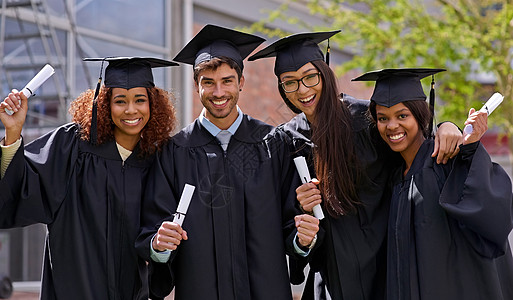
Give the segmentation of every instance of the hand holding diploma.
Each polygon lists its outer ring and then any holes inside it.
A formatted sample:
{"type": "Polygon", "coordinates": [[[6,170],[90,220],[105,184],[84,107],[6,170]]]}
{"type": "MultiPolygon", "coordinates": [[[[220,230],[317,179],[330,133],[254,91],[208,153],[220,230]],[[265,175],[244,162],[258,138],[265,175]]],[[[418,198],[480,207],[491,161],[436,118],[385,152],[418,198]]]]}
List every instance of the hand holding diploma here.
{"type": "Polygon", "coordinates": [[[13,90],[0,104],[0,119],[3,124],[5,128],[5,134],[4,145],[8,146],[17,141],[21,137],[21,133],[25,122],[28,109],[27,97],[23,93],[13,90]],[[11,108],[17,113],[10,115],[4,109],[11,108]]]}
{"type": "Polygon", "coordinates": [[[487,123],[488,113],[482,110],[476,111],[472,107],[469,112],[469,116],[465,123],[467,127],[471,125],[473,130],[469,133],[465,134],[464,137],[463,145],[473,143],[479,141],[484,134],[488,128],[487,123]]]}
{"type": "MultiPolygon", "coordinates": [[[[484,105],[480,110],[480,112],[484,112],[488,115],[490,115],[502,102],[504,98],[500,93],[494,93],[490,98],[484,105]]],[[[472,133],[473,129],[473,125],[470,123],[465,122],[466,125],[463,131],[465,135],[469,135],[472,133]]]]}
{"type": "MultiPolygon", "coordinates": [[[[48,64],[46,64],[35,77],[30,80],[28,84],[21,90],[21,94],[22,93],[28,98],[34,94],[35,90],[36,90],[49,78],[55,73],[53,67],[52,67],[48,64]]],[[[16,110],[5,108],[4,108],[6,113],[10,115],[12,115],[15,111],[16,110]]],[[[20,102],[17,104],[21,104],[21,99],[20,102]]]]}
{"type": "Polygon", "coordinates": [[[188,240],[187,233],[181,226],[184,220],[195,188],[193,185],[186,184],[183,191],[174,217],[173,222],[166,221],[162,223],[155,236],[152,243],[152,248],[158,251],[176,250],[182,239],[183,240],[188,240]]]}
{"type": "Polygon", "coordinates": [[[310,211],[310,208],[313,212],[315,217],[321,220],[325,217],[324,216],[320,203],[322,202],[320,191],[316,188],[316,184],[319,184],[317,179],[312,180],[305,159],[302,155],[298,157],[294,158],[294,161],[303,185],[302,185],[296,189],[297,198],[300,203],[302,207],[305,211],[310,211]]]}

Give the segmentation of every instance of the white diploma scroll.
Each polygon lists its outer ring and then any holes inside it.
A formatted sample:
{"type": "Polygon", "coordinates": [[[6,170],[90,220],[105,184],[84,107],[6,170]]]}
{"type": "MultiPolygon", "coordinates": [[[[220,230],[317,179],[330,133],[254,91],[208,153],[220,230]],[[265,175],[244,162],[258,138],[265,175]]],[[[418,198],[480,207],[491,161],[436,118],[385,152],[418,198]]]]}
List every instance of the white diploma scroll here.
{"type": "MultiPolygon", "coordinates": [[[[496,92],[489,99],[480,110],[480,111],[485,112],[489,115],[501,104],[504,98],[500,93],[496,92]]],[[[473,132],[473,128],[472,124],[467,124],[463,130],[464,134],[470,134],[473,132]]]]}
{"type": "MultiPolygon", "coordinates": [[[[30,81],[21,91],[24,95],[28,98],[34,94],[35,90],[36,90],[49,78],[55,73],[54,68],[48,64],[46,64],[30,81]]],[[[5,112],[9,115],[11,115],[15,112],[6,108],[5,107],[5,112]]]]}
{"type": "Polygon", "coordinates": [[[186,183],[183,191],[174,217],[173,222],[179,224],[181,227],[183,223],[190,203],[195,189],[195,186],[187,184],[186,183]]]}
{"type": "MultiPolygon", "coordinates": [[[[300,177],[303,184],[309,182],[311,182],[311,178],[305,158],[303,156],[299,156],[293,159],[300,177]]],[[[324,215],[320,204],[317,204],[317,205],[313,207],[313,212],[315,217],[321,220],[324,218],[324,215]]]]}

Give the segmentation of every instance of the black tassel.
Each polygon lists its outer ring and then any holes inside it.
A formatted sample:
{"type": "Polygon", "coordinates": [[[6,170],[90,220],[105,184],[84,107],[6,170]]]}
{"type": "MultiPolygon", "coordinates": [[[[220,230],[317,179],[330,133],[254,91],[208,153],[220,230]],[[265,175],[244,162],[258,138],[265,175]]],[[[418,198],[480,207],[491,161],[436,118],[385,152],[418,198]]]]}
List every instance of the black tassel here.
{"type": "Polygon", "coordinates": [[[435,87],[434,75],[432,75],[432,79],[431,86],[429,101],[429,107],[431,114],[430,122],[429,123],[428,133],[431,137],[433,134],[433,128],[434,112],[435,94],[435,90],[434,85],[435,87]]]}
{"type": "Polygon", "coordinates": [[[96,145],[97,143],[97,97],[98,97],[101,86],[102,78],[103,65],[105,60],[102,60],[100,71],[100,75],[98,81],[95,91],[93,100],[92,109],[91,127],[90,130],[90,140],[91,144],[96,145]]]}
{"type": "Polygon", "coordinates": [[[326,60],[327,61],[325,61],[328,66],[329,66],[330,58],[330,53],[329,38],[327,42],[328,43],[327,45],[326,60]]]}
{"type": "Polygon", "coordinates": [[[91,120],[90,137],[90,142],[94,145],[98,144],[97,143],[97,96],[98,96],[101,84],[101,78],[99,78],[98,83],[96,88],[92,106],[92,116],[91,120]]]}

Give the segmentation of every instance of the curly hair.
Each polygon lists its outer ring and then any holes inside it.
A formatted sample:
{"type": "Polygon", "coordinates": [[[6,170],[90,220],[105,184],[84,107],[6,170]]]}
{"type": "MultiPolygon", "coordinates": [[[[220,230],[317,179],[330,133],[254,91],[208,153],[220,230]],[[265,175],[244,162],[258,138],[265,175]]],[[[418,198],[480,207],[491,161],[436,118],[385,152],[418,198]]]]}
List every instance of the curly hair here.
{"type": "MultiPolygon", "coordinates": [[[[161,150],[163,146],[167,143],[176,124],[176,112],[172,103],[175,99],[173,94],[157,87],[146,88],[148,94],[150,105],[150,118],[148,122],[141,132],[141,137],[139,144],[142,156],[150,155],[161,150]]],[[[106,142],[114,139],[114,124],[111,118],[110,101],[112,94],[112,89],[102,86],[97,99],[97,138],[98,144],[102,144],[106,142]]],[[[78,96],[71,104],[69,111],[72,117],[72,121],[80,125],[80,137],[82,140],[89,141],[90,137],[92,110],[92,106],[94,95],[94,91],[89,89],[78,96]]]]}

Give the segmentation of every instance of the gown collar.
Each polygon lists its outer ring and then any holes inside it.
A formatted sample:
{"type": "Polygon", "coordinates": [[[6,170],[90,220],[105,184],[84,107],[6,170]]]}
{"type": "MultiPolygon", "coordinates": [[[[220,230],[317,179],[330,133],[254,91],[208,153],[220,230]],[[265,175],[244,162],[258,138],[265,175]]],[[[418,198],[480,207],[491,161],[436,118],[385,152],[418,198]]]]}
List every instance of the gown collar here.
{"type": "MultiPolygon", "coordinates": [[[[105,159],[122,161],[119,151],[114,140],[109,141],[100,145],[93,145],[86,141],[81,140],[80,147],[82,152],[88,152],[101,157],[105,159]]],[[[141,159],[140,154],[140,148],[138,143],[132,152],[132,154],[124,161],[125,165],[130,165],[136,167],[145,167],[149,165],[152,159],[155,156],[151,155],[141,159]]]]}
{"type": "MultiPolygon", "coordinates": [[[[405,179],[409,178],[420,171],[423,167],[425,163],[426,159],[426,157],[430,157],[431,152],[432,154],[433,145],[434,141],[431,139],[426,139],[422,144],[417,153],[415,157],[411,167],[407,174],[406,173],[405,179]]],[[[405,167],[404,162],[403,163],[402,170],[405,167]]]]}
{"type": "MultiPolygon", "coordinates": [[[[190,124],[175,135],[172,139],[176,145],[184,147],[198,147],[206,145],[216,139],[200,122],[198,117],[194,122],[190,124]]],[[[243,113],[241,122],[232,138],[245,143],[261,143],[266,134],[270,132],[272,126],[252,118],[243,113]]]]}

